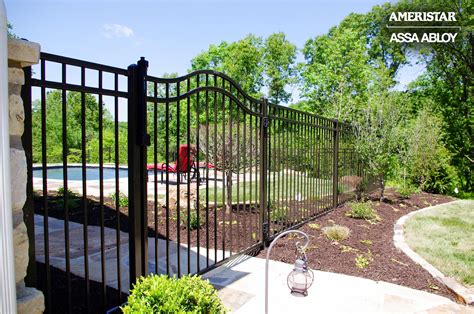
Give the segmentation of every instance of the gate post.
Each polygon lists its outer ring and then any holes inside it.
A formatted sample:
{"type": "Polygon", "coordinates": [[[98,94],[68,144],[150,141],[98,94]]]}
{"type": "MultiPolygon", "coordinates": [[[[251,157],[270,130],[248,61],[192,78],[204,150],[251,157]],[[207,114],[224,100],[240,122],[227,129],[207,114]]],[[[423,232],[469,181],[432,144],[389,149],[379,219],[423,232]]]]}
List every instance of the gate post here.
{"type": "Polygon", "coordinates": [[[260,214],[262,230],[262,241],[265,248],[269,237],[269,223],[268,218],[267,207],[267,192],[268,178],[267,174],[268,166],[268,127],[269,123],[268,118],[268,100],[262,96],[261,101],[262,110],[261,112],[262,114],[260,126],[260,145],[261,149],[260,168],[260,205],[259,207],[261,211],[260,214]]]}
{"type": "Polygon", "coordinates": [[[138,277],[148,274],[148,269],[147,203],[147,171],[146,167],[147,157],[147,146],[150,145],[150,139],[147,133],[146,98],[147,91],[146,80],[148,62],[142,57],[137,63],[128,67],[128,91],[129,95],[128,106],[128,180],[129,202],[129,268],[130,274],[129,281],[131,289],[138,277]]]}
{"type": "Polygon", "coordinates": [[[339,127],[338,120],[334,119],[336,120],[333,120],[333,129],[334,127],[333,136],[333,208],[336,208],[338,205],[338,170],[339,136],[339,127]]]}

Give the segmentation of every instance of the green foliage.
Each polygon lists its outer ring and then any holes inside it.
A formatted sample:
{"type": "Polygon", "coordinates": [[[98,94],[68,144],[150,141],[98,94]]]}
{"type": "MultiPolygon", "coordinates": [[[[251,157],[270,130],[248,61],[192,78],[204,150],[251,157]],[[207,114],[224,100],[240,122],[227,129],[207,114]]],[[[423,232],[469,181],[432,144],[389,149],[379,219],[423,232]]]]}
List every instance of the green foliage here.
{"type": "MultiPolygon", "coordinates": [[[[397,5],[401,11],[439,11],[456,13],[456,24],[460,29],[454,43],[446,44],[415,45],[411,48],[418,53],[418,61],[426,63],[426,73],[416,81],[411,84],[409,90],[415,101],[426,100],[432,101],[434,111],[442,115],[444,122],[442,129],[445,134],[444,143],[451,156],[450,164],[456,167],[461,189],[465,191],[474,191],[474,102],[472,86],[473,69],[472,56],[473,47],[472,14],[474,7],[472,1],[442,1],[438,0],[408,1],[404,0],[397,5]]],[[[444,184],[434,188],[441,189],[444,184]]]]}
{"type": "Polygon", "coordinates": [[[68,188],[67,190],[62,186],[60,187],[59,187],[57,191],[57,195],[60,197],[64,197],[67,193],[67,197],[72,198],[70,199],[76,198],[78,197],[77,193],[68,188]]]}
{"type": "MultiPolygon", "coordinates": [[[[67,205],[69,209],[75,208],[79,206],[80,200],[78,194],[68,188],[67,190],[62,187],[62,186],[58,188],[57,192],[57,196],[64,199],[67,194],[67,205]]],[[[64,201],[60,199],[55,199],[57,200],[51,201],[57,205],[57,206],[62,207],[64,206],[64,201]]]]}
{"type": "Polygon", "coordinates": [[[270,212],[270,221],[274,223],[278,223],[283,224],[291,223],[289,220],[289,208],[285,206],[281,207],[272,209],[270,212]]]}
{"type": "Polygon", "coordinates": [[[382,80],[390,87],[394,85],[394,77],[399,67],[406,62],[405,51],[406,46],[390,42],[385,25],[387,17],[394,8],[388,3],[381,6],[375,6],[368,14],[350,14],[336,27],[331,28],[327,34],[321,35],[307,41],[302,51],[305,59],[299,66],[301,78],[301,89],[304,100],[297,105],[301,109],[349,121],[358,116],[360,112],[366,105],[371,93],[368,87],[382,80]],[[386,77],[380,76],[381,72],[386,72],[386,77]]]}
{"type": "Polygon", "coordinates": [[[407,144],[407,148],[409,176],[410,181],[421,188],[423,190],[438,193],[453,193],[457,179],[455,170],[450,164],[450,155],[443,144],[442,123],[442,119],[427,109],[423,109],[418,114],[408,131],[407,144]]]}
{"type": "MultiPolygon", "coordinates": [[[[124,193],[120,192],[118,197],[118,201],[119,207],[126,207],[129,205],[129,201],[127,196],[124,193]]],[[[117,199],[117,195],[114,191],[114,193],[109,194],[109,198],[111,198],[114,205],[115,204],[116,204],[117,199]]]]}
{"type": "Polygon", "coordinates": [[[235,42],[229,43],[224,41],[217,45],[212,45],[205,51],[196,56],[191,62],[192,66],[192,70],[209,69],[213,69],[225,73],[240,85],[244,91],[257,98],[262,96],[262,88],[265,84],[268,88],[268,96],[270,100],[275,103],[290,101],[291,95],[284,89],[290,84],[294,83],[295,75],[294,64],[296,57],[296,47],[288,41],[283,33],[276,33],[269,36],[265,41],[260,37],[249,34],[244,38],[235,42]]]}
{"type": "Polygon", "coordinates": [[[404,121],[404,117],[403,106],[404,96],[399,94],[389,93],[380,86],[380,91],[373,94],[369,100],[367,106],[363,111],[363,115],[355,121],[355,132],[356,136],[355,143],[356,150],[364,166],[371,175],[377,178],[378,185],[380,189],[380,199],[383,200],[384,196],[385,182],[395,171],[397,167],[397,147],[399,144],[398,130],[404,121]]]}
{"type": "Polygon", "coordinates": [[[333,224],[335,225],[325,227],[321,229],[323,233],[329,239],[336,242],[339,242],[349,237],[350,233],[350,229],[344,226],[333,224]]]}
{"type": "MultiPolygon", "coordinates": [[[[57,90],[46,93],[46,102],[42,105],[39,100],[35,100],[32,105],[32,130],[33,162],[40,162],[42,158],[42,132],[41,117],[42,111],[45,107],[46,121],[46,151],[47,163],[57,163],[62,162],[63,156],[63,135],[62,124],[66,122],[66,137],[67,149],[66,153],[68,162],[75,163],[82,162],[83,156],[88,163],[98,163],[100,150],[99,141],[99,124],[98,120],[99,114],[99,105],[95,96],[90,94],[85,94],[84,98],[85,112],[85,154],[83,155],[82,148],[82,137],[83,133],[82,122],[82,99],[81,93],[75,92],[68,92],[66,95],[66,108],[67,116],[65,120],[62,114],[62,109],[63,103],[61,91],[57,90]]],[[[115,151],[115,134],[113,117],[102,103],[103,118],[102,122],[103,132],[103,151],[104,162],[110,162],[114,161],[115,151]]],[[[120,163],[126,163],[128,154],[127,145],[127,124],[124,122],[119,122],[118,128],[119,132],[118,142],[120,163]]]]}
{"type": "Polygon", "coordinates": [[[364,269],[368,267],[370,263],[369,259],[364,255],[362,254],[358,254],[355,259],[355,264],[358,269],[364,269]]]}
{"type": "Polygon", "coordinates": [[[352,202],[347,205],[352,209],[346,212],[346,216],[357,219],[374,220],[379,220],[380,218],[372,207],[372,203],[370,201],[366,202],[352,202]]]}
{"type": "Polygon", "coordinates": [[[18,39],[19,38],[13,31],[13,25],[11,23],[7,22],[7,37],[10,38],[14,38],[18,39]]]}
{"type": "Polygon", "coordinates": [[[400,195],[401,197],[406,199],[410,198],[413,194],[417,193],[417,189],[415,188],[411,185],[407,185],[405,186],[397,187],[397,191],[400,195]]]}
{"type": "MultiPolygon", "coordinates": [[[[195,230],[199,229],[201,224],[202,224],[203,220],[195,211],[191,210],[189,216],[189,230],[195,230]]],[[[181,215],[181,223],[183,226],[187,228],[188,226],[188,220],[187,213],[183,211],[181,215]]]]}
{"type": "Polygon", "coordinates": [[[364,244],[368,246],[372,245],[372,241],[369,239],[363,239],[365,240],[360,240],[360,243],[364,244]]]}
{"type": "Polygon", "coordinates": [[[262,39],[251,34],[244,38],[230,44],[224,41],[217,45],[211,45],[208,50],[201,53],[191,61],[192,66],[192,70],[205,69],[213,69],[225,73],[238,83],[245,91],[254,96],[260,97],[260,90],[263,85],[263,66],[262,61],[263,51],[262,47],[263,43],[262,39]]]}
{"type": "Polygon", "coordinates": [[[218,297],[217,293],[213,286],[206,280],[201,279],[199,276],[184,276],[178,279],[164,275],[157,275],[153,274],[147,277],[141,277],[134,286],[129,297],[126,305],[120,309],[125,313],[217,313],[225,313],[226,309],[218,297]]]}
{"type": "Polygon", "coordinates": [[[297,51],[296,46],[290,43],[286,38],[284,33],[280,32],[268,36],[264,43],[263,62],[264,70],[266,77],[265,82],[268,87],[268,97],[270,102],[277,104],[282,103],[286,103],[291,100],[291,94],[285,90],[285,87],[294,83],[295,81],[296,72],[294,66],[297,51]]]}

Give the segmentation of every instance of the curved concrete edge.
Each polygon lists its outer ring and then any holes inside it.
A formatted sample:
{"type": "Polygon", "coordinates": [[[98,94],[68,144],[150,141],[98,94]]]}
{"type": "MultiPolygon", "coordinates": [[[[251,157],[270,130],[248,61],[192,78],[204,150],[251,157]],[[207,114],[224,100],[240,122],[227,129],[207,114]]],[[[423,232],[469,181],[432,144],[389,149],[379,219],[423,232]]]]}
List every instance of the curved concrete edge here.
{"type": "Polygon", "coordinates": [[[394,235],[393,239],[395,247],[403,252],[415,262],[426,270],[437,280],[446,286],[452,291],[460,302],[474,307],[474,292],[462,285],[456,280],[453,278],[445,276],[444,274],[411,249],[406,242],[404,236],[404,230],[403,230],[405,222],[413,216],[423,212],[432,210],[436,208],[450,204],[454,204],[467,202],[463,200],[456,200],[456,201],[440,204],[415,211],[401,217],[397,221],[394,226],[394,235]]]}

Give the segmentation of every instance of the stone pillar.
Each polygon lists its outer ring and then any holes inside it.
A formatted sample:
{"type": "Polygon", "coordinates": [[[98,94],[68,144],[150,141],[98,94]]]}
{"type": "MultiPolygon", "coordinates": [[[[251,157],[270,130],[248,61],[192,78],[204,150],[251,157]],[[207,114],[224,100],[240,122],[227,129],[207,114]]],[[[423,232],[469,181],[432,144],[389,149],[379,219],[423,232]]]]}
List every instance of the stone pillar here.
{"type": "Polygon", "coordinates": [[[15,273],[17,296],[17,307],[18,313],[32,314],[41,313],[45,310],[43,294],[34,288],[26,287],[24,281],[28,264],[28,249],[29,245],[26,225],[23,220],[23,206],[26,200],[27,168],[26,157],[21,140],[24,130],[24,122],[25,116],[23,102],[21,96],[21,89],[25,82],[24,73],[22,68],[38,63],[39,60],[40,48],[39,44],[17,39],[9,39],[8,44],[8,78],[9,112],[10,152],[12,206],[13,234],[15,265],[15,273]]]}

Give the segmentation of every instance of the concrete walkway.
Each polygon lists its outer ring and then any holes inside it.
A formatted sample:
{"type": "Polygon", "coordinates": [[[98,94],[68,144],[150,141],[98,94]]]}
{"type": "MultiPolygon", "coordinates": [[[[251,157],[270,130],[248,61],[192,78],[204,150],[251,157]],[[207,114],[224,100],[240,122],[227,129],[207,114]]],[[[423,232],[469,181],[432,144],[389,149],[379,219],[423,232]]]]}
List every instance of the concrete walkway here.
{"type": "MultiPolygon", "coordinates": [[[[270,261],[269,288],[269,313],[333,313],[337,312],[366,313],[474,313],[474,309],[457,304],[446,298],[425,292],[383,282],[377,282],[367,279],[320,271],[315,271],[315,281],[307,297],[296,297],[290,294],[286,282],[287,276],[294,266],[276,261],[270,261]]],[[[214,285],[219,288],[219,294],[224,303],[235,313],[264,313],[265,286],[264,282],[265,259],[250,257],[242,257],[241,259],[230,263],[204,275],[214,285]]]]}

